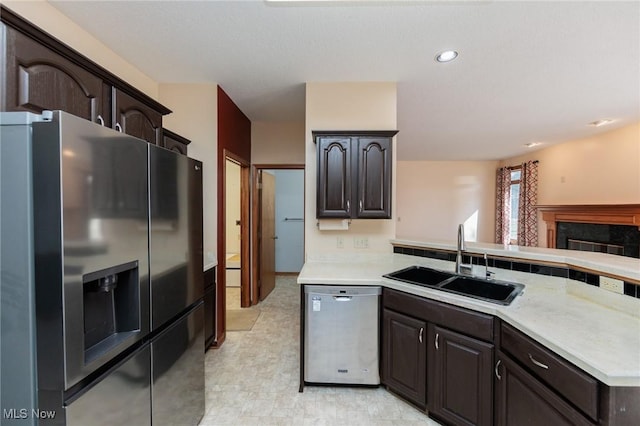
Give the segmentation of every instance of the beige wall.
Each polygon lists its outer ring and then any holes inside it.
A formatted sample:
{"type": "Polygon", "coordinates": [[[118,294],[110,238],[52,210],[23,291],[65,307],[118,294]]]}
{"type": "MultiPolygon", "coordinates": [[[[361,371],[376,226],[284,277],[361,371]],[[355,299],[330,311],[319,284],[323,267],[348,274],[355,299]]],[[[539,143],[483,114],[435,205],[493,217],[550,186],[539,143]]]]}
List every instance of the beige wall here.
{"type": "Polygon", "coordinates": [[[205,263],[217,259],[217,117],[217,84],[159,84],[159,101],[174,112],[163,117],[163,126],[185,137],[191,141],[188,147],[188,156],[200,160],[203,164],[203,209],[204,219],[203,224],[205,263]]]}
{"type": "Polygon", "coordinates": [[[251,129],[251,158],[253,164],[305,164],[305,122],[252,122],[251,129]]]}
{"type": "MultiPolygon", "coordinates": [[[[391,252],[392,248],[389,242],[395,235],[395,220],[353,220],[348,231],[319,231],[316,225],[316,146],[313,141],[312,130],[395,130],[397,126],[396,103],[396,84],[385,82],[349,83],[306,83],[305,162],[306,175],[305,188],[305,253],[315,253],[344,251],[391,252]],[[357,237],[368,237],[369,249],[354,249],[352,240],[357,237]],[[344,239],[344,248],[337,249],[337,237],[344,239]]],[[[395,176],[394,176],[392,208],[395,212],[395,176]]]]}
{"type": "Polygon", "coordinates": [[[1,2],[19,15],[31,22],[43,30],[79,52],[154,99],[158,99],[158,83],[153,80],[119,56],[112,50],[68,18],[47,2],[43,0],[17,1],[10,1],[2,0],[1,2]]]}
{"type": "Polygon", "coordinates": [[[397,213],[396,234],[398,238],[425,240],[441,240],[456,241],[457,227],[459,223],[465,223],[465,237],[467,241],[493,242],[495,225],[495,173],[498,161],[398,161],[397,166],[397,213]]]}
{"type": "MultiPolygon", "coordinates": [[[[500,166],[516,165],[528,160],[539,160],[538,204],[545,205],[586,204],[640,204],[640,122],[623,128],[602,133],[589,138],[574,140],[535,151],[526,155],[507,159],[500,162],[500,166]]],[[[539,246],[546,246],[546,227],[539,214],[539,246]]]]}
{"type": "Polygon", "coordinates": [[[611,204],[640,203],[640,122],[630,126],[607,132],[588,138],[570,141],[533,152],[525,156],[516,157],[501,161],[500,165],[515,165],[530,159],[539,159],[539,204],[611,204]]]}

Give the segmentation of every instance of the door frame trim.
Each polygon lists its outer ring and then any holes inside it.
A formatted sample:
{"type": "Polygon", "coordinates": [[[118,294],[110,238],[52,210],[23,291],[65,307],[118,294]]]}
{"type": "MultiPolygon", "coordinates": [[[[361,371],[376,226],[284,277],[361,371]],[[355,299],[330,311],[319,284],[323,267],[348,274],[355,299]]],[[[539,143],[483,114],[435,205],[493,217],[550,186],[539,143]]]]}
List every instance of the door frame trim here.
{"type": "MultiPolygon", "coordinates": [[[[260,217],[260,197],[258,197],[258,175],[261,170],[303,170],[304,174],[302,178],[306,180],[306,173],[305,164],[255,164],[251,166],[252,171],[251,188],[252,193],[251,214],[253,219],[251,225],[251,287],[252,295],[257,295],[252,300],[251,305],[259,303],[258,292],[258,280],[260,272],[260,256],[258,240],[259,227],[260,225],[258,218],[260,217]]],[[[303,200],[306,200],[306,194],[303,194],[303,200]]],[[[304,229],[303,231],[303,248],[304,246],[304,229]]]]}

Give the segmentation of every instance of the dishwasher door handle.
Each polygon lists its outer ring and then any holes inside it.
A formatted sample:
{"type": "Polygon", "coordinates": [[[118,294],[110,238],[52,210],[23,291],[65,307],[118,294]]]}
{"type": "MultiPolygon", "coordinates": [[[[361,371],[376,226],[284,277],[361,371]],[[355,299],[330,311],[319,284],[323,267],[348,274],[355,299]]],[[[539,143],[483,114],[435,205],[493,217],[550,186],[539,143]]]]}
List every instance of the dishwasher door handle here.
{"type": "Polygon", "coordinates": [[[352,296],[333,296],[334,300],[337,301],[348,301],[352,300],[352,296]]]}

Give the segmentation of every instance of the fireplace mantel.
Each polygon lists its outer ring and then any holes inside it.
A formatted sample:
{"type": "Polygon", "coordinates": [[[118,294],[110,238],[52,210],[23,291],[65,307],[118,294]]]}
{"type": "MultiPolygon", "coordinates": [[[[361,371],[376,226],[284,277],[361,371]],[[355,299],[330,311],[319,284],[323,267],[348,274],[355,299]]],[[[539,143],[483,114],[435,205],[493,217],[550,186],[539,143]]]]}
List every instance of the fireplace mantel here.
{"type": "Polygon", "coordinates": [[[542,219],[546,222],[547,230],[547,247],[552,248],[556,248],[556,232],[557,222],[565,222],[582,223],[637,226],[640,230],[640,204],[610,204],[608,205],[540,205],[536,206],[542,213],[542,219]]]}

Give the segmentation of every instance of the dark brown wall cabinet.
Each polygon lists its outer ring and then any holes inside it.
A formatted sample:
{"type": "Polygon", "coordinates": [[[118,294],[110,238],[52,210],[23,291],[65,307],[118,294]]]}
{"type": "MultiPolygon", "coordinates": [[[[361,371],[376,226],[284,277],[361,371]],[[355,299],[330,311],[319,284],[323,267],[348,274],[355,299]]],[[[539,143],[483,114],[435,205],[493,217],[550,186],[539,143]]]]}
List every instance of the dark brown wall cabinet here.
{"type": "Polygon", "coordinates": [[[392,391],[402,396],[416,405],[424,409],[426,405],[426,371],[427,365],[426,336],[426,322],[384,308],[383,318],[382,382],[392,391]]]}
{"type": "Polygon", "coordinates": [[[391,219],[392,138],[398,131],[314,131],[313,135],[317,148],[317,218],[348,218],[371,219],[391,219]]]}
{"type": "Polygon", "coordinates": [[[492,425],[493,419],[493,385],[492,381],[493,353],[494,345],[452,331],[429,323],[428,332],[428,392],[429,398],[428,411],[437,417],[453,424],[464,425],[492,425]]]}
{"type": "Polygon", "coordinates": [[[2,72],[0,76],[1,92],[0,111],[25,111],[40,113],[44,110],[62,110],[75,115],[124,132],[154,144],[161,144],[162,116],[171,111],[124,81],[14,13],[4,5],[0,5],[0,35],[2,72]]]}
{"type": "Polygon", "coordinates": [[[112,127],[117,130],[144,140],[152,144],[160,144],[161,140],[162,118],[162,114],[131,96],[114,87],[112,90],[112,127]]]}
{"type": "Polygon", "coordinates": [[[191,141],[167,129],[162,129],[161,145],[165,148],[184,155],[187,155],[187,148],[191,141]]]}

